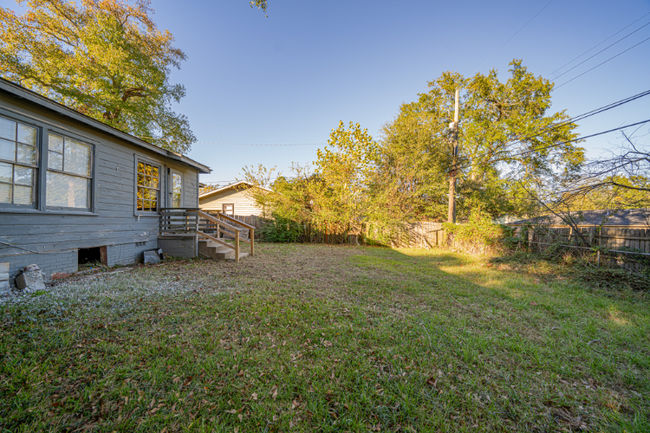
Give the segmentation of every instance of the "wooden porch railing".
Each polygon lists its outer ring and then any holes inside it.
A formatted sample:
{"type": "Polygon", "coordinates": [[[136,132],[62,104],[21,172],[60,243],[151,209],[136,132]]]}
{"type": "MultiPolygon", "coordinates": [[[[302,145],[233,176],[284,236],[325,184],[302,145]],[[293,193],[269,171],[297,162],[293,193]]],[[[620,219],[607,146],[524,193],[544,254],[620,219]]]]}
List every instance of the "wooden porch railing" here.
{"type": "Polygon", "coordinates": [[[229,216],[221,214],[210,215],[197,208],[162,208],[160,211],[160,234],[190,234],[195,233],[202,237],[216,242],[226,247],[234,250],[236,261],[239,262],[240,254],[240,240],[250,244],[250,255],[253,256],[255,251],[255,227],[249,225],[229,216]],[[220,236],[224,234],[234,237],[234,245],[227,243],[220,236]]]}

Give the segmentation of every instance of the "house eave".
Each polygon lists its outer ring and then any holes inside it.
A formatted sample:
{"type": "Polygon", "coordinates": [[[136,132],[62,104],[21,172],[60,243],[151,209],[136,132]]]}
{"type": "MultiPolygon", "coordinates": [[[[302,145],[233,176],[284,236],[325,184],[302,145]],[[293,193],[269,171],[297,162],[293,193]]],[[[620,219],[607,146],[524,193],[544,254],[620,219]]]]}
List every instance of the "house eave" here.
{"type": "Polygon", "coordinates": [[[211,169],[207,166],[177,153],[170,151],[161,148],[92,118],[77,111],[4,79],[0,79],[0,90],[4,91],[16,97],[30,102],[61,115],[82,123],[90,127],[108,134],[114,137],[144,149],[195,168],[201,173],[206,174],[211,173],[211,169]]]}

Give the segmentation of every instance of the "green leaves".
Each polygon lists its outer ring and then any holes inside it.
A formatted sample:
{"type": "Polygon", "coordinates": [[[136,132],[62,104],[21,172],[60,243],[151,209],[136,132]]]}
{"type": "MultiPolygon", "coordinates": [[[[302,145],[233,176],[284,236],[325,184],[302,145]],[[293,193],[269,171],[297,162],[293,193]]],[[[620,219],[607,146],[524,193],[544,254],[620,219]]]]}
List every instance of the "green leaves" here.
{"type": "Polygon", "coordinates": [[[179,68],[186,55],[173,45],[174,39],[169,31],[160,31],[150,17],[152,11],[147,0],[138,0],[132,5],[123,1],[100,0],[86,0],[79,2],[64,0],[28,0],[30,10],[21,16],[8,9],[0,8],[0,76],[42,94],[89,116],[169,150],[186,153],[196,139],[191,130],[187,118],[172,111],[171,105],[185,96],[185,87],[168,82],[172,67],[179,68]]]}
{"type": "Polygon", "coordinates": [[[551,178],[574,175],[584,161],[584,150],[573,143],[565,143],[578,137],[574,131],[577,126],[563,110],[550,115],[552,82],[530,73],[520,60],[512,60],[509,79],[501,83],[495,70],[466,79],[458,73],[445,72],[437,79],[429,83],[429,92],[420,94],[417,101],[402,106],[395,120],[384,126],[381,152],[384,156],[381,168],[396,185],[409,185],[412,189],[413,211],[423,217],[444,218],[447,189],[445,182],[451,169],[451,139],[448,125],[452,120],[455,88],[461,88],[459,135],[459,212],[466,216],[470,208],[479,205],[494,216],[510,213],[520,214],[528,212],[529,202],[518,190],[520,182],[526,185],[541,184],[551,178]]]}

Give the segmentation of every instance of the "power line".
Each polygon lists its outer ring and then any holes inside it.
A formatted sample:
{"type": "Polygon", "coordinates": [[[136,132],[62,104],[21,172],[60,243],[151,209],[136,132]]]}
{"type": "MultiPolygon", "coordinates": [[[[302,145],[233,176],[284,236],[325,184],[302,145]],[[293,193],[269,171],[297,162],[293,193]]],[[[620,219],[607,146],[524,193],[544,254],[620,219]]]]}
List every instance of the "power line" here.
{"type": "MultiPolygon", "coordinates": [[[[517,138],[504,145],[508,147],[519,143],[521,144],[525,141],[540,136],[544,133],[551,131],[567,124],[593,116],[631,102],[646,96],[650,95],[650,89],[595,109],[573,117],[562,122],[550,125],[535,134],[530,135],[522,138],[517,138]]],[[[580,137],[570,141],[556,144],[557,146],[571,142],[593,137],[591,136],[587,136],[585,137],[580,137]]],[[[549,147],[539,148],[527,151],[528,152],[542,150],[549,147]]],[[[498,162],[502,160],[497,159],[495,160],[488,161],[484,164],[489,164],[493,162],[498,162]]],[[[619,128],[622,129],[631,126],[646,123],[645,121],[640,123],[619,128]]],[[[472,165],[467,165],[459,167],[461,170],[469,167],[472,165]]],[[[615,131],[613,129],[604,133],[615,131]]],[[[511,156],[519,156],[515,154],[511,156]]]]}
{"type": "Polygon", "coordinates": [[[649,40],[650,40],[650,36],[640,42],[608,59],[593,67],[584,72],[565,82],[559,85],[554,87],[555,90],[573,81],[578,78],[599,67],[619,56],[649,40]]]}
{"type": "Polygon", "coordinates": [[[136,136],[143,140],[160,140],[164,141],[168,143],[187,144],[204,144],[208,145],[229,146],[248,146],[271,147],[278,147],[301,146],[323,146],[328,144],[326,143],[290,143],[270,144],[248,143],[230,143],[210,142],[198,141],[191,143],[178,140],[166,139],[161,137],[136,136]]]}
{"type": "Polygon", "coordinates": [[[642,26],[613,43],[604,48],[593,55],[574,66],[556,77],[552,78],[553,81],[571,71],[590,60],[598,55],[603,52],[615,45],[632,35],[649,25],[650,25],[650,21],[642,26]]]}
{"type": "MultiPolygon", "coordinates": [[[[556,147],[566,144],[591,138],[624,129],[631,127],[645,124],[650,122],[650,118],[646,120],[642,121],[615,128],[609,130],[603,131],[589,135],[580,137],[562,142],[549,145],[537,148],[527,150],[508,156],[509,159],[529,153],[547,149],[549,148],[556,147]]],[[[496,162],[503,161],[503,159],[499,159],[488,162],[496,162]]]]}
{"type": "Polygon", "coordinates": [[[541,9],[512,36],[493,53],[476,69],[479,69],[488,61],[498,52],[514,38],[529,24],[555,0],[551,0],[541,9]]]}
{"type": "Polygon", "coordinates": [[[623,105],[646,96],[650,95],[650,89],[642,92],[595,109],[578,115],[561,122],[551,125],[534,134],[521,138],[517,138],[511,141],[510,146],[518,143],[522,143],[527,140],[538,137],[544,133],[549,132],[563,126],[601,113],[623,105]]]}
{"type": "Polygon", "coordinates": [[[633,25],[647,16],[650,15],[650,12],[649,12],[639,18],[618,31],[602,41],[581,54],[563,65],[553,71],[549,75],[551,76],[563,68],[591,51],[602,44],[633,25]]]}

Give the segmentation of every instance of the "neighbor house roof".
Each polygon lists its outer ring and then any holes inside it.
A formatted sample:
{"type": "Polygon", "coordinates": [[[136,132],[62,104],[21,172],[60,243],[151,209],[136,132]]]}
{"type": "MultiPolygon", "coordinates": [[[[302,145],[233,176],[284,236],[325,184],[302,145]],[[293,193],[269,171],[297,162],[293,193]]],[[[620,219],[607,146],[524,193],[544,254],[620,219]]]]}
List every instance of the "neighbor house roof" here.
{"type": "Polygon", "coordinates": [[[200,199],[211,195],[219,193],[231,188],[236,188],[239,186],[243,185],[247,185],[250,187],[257,187],[269,192],[271,192],[271,190],[267,188],[263,187],[257,186],[249,182],[244,181],[241,181],[234,183],[220,188],[212,191],[210,191],[199,196],[200,199]]]}
{"type": "MultiPolygon", "coordinates": [[[[575,224],[579,226],[582,225],[597,226],[602,224],[606,226],[646,226],[650,225],[650,208],[639,208],[635,209],[611,210],[573,211],[570,216],[575,224]]],[[[521,220],[508,223],[508,225],[539,224],[562,225],[566,225],[566,222],[554,215],[545,215],[536,218],[521,220]]]]}
{"type": "Polygon", "coordinates": [[[166,150],[92,118],[52,100],[4,79],[0,78],[0,89],[18,98],[23,99],[96,129],[137,146],[174,160],[178,161],[198,169],[200,173],[211,173],[211,168],[180,154],[166,150]]]}

